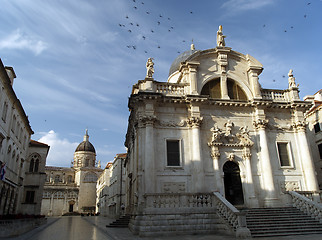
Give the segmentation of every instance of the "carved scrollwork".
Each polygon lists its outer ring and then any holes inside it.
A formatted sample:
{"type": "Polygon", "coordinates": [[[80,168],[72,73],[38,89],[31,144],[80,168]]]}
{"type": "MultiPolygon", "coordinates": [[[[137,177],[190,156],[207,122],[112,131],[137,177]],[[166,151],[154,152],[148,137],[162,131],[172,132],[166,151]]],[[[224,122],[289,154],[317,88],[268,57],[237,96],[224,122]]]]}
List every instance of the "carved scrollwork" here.
{"type": "Polygon", "coordinates": [[[266,119],[257,119],[257,120],[253,122],[254,127],[258,130],[261,130],[266,128],[268,124],[268,120],[266,119]]]}
{"type": "Polygon", "coordinates": [[[298,121],[292,124],[293,128],[297,130],[298,131],[304,132],[306,131],[306,127],[307,123],[304,121],[298,121]]]}
{"type": "Polygon", "coordinates": [[[139,124],[143,125],[144,127],[147,124],[152,124],[152,125],[156,122],[157,118],[155,115],[141,115],[138,120],[139,120],[139,124]]]}
{"type": "Polygon", "coordinates": [[[198,117],[195,116],[191,117],[186,120],[187,124],[191,127],[200,127],[201,124],[203,120],[203,117],[198,117]]]}

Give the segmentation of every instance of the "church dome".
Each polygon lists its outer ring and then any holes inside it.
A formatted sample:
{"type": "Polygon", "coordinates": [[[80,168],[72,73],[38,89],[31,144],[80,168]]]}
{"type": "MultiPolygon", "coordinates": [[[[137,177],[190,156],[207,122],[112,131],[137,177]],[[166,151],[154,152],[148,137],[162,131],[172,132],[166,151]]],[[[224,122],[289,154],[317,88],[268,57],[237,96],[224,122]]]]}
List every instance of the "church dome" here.
{"type": "Polygon", "coordinates": [[[94,146],[89,142],[89,136],[87,131],[86,129],[86,134],[84,136],[84,141],[79,144],[76,149],[75,152],[84,151],[96,153],[94,146]]]}
{"type": "Polygon", "coordinates": [[[175,59],[171,65],[169,72],[169,76],[178,70],[179,70],[181,62],[183,62],[185,61],[191,56],[195,53],[199,51],[200,50],[195,50],[193,44],[192,45],[191,50],[188,50],[182,53],[175,59]]]}

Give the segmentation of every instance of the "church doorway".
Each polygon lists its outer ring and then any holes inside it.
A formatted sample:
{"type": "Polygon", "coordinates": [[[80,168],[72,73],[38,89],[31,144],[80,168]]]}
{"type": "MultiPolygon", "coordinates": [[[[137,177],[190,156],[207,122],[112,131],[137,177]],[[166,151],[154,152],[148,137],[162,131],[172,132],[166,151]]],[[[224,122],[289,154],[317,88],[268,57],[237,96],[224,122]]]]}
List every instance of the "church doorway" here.
{"type": "Polygon", "coordinates": [[[238,165],[232,161],[228,161],[223,165],[224,179],[225,197],[231,204],[236,205],[242,205],[244,204],[244,200],[242,186],[240,175],[240,170],[238,165]]]}
{"type": "Polygon", "coordinates": [[[74,202],[69,202],[69,211],[71,214],[74,210],[74,202]]]}

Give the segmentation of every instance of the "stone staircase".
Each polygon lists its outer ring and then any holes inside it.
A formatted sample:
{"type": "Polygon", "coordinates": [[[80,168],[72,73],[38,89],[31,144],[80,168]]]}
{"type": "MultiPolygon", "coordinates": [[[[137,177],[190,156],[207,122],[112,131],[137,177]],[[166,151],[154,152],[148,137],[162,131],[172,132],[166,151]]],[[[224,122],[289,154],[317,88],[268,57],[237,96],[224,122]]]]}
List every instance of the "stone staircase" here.
{"type": "Polygon", "coordinates": [[[293,207],[284,207],[282,208],[258,208],[245,210],[246,214],[247,226],[251,232],[252,237],[265,237],[284,236],[295,235],[318,234],[322,234],[322,224],[318,221],[305,214],[299,210],[293,207]]]}
{"type": "Polygon", "coordinates": [[[130,221],[131,216],[129,215],[125,215],[123,216],[122,216],[118,219],[108,225],[106,225],[106,227],[121,228],[127,228],[130,221]]]}

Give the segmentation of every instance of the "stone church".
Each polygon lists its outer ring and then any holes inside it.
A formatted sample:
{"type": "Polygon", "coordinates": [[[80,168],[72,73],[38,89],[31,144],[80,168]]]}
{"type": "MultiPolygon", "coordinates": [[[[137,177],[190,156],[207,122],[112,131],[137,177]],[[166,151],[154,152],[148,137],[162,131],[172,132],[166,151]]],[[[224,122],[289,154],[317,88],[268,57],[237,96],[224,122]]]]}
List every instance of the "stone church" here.
{"type": "Polygon", "coordinates": [[[143,236],[153,235],[159,231],[161,225],[164,232],[179,231],[214,231],[225,229],[217,214],[219,208],[228,202],[236,208],[282,207],[291,205],[291,198],[287,191],[317,191],[318,187],[314,165],[307,138],[304,114],[311,106],[310,102],[301,101],[299,97],[299,89],[291,69],[288,74],[288,88],[281,90],[266,89],[260,84],[259,77],[263,70],[262,64],[254,57],[237,52],[226,46],[221,25],[217,33],[217,47],[205,50],[196,50],[193,44],[190,49],[177,57],[171,65],[167,82],[158,82],[153,78],[154,68],[153,58],[148,60],[146,78],[134,85],[129,100],[130,115],[125,145],[128,149],[128,154],[125,162],[127,171],[126,204],[126,212],[132,215],[130,230],[143,236]],[[185,224],[174,225],[178,219],[185,224]]]}
{"type": "Polygon", "coordinates": [[[72,168],[45,166],[46,180],[43,193],[42,205],[41,210],[43,215],[50,216],[60,216],[65,214],[80,213],[88,214],[89,213],[95,213],[96,205],[96,183],[98,178],[103,170],[100,167],[100,163],[96,163],[96,152],[94,147],[89,140],[88,130],[86,130],[83,141],[77,147],[75,151],[73,164],[72,168]]]}

